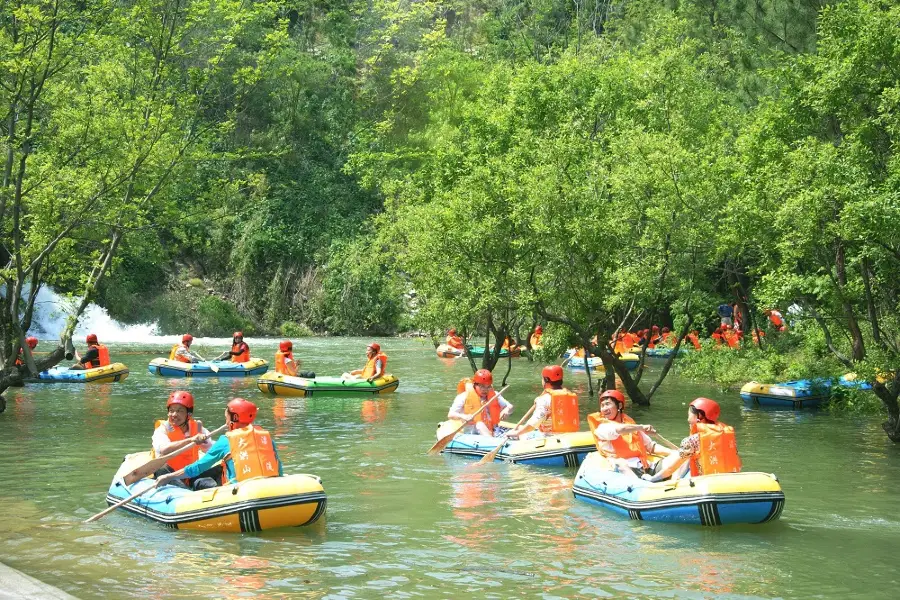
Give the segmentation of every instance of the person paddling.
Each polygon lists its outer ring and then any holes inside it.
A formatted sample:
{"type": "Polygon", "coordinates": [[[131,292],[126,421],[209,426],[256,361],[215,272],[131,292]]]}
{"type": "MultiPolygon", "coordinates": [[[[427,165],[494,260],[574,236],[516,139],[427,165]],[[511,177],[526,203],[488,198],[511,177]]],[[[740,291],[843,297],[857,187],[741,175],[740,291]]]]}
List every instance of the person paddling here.
{"type": "Polygon", "coordinates": [[[88,349],[83,356],[80,356],[76,349],[75,355],[76,363],[69,368],[73,370],[83,370],[109,365],[110,361],[108,349],[105,345],[100,344],[95,333],[91,333],[86,336],[86,342],[88,345],[88,349]]]}
{"type": "Polygon", "coordinates": [[[463,433],[473,433],[493,437],[496,429],[502,419],[512,413],[513,405],[508,402],[492,388],[493,379],[492,374],[488,369],[479,369],[474,375],[471,383],[466,383],[463,390],[455,398],[448,413],[447,418],[466,422],[486,404],[490,402],[489,406],[478,415],[472,423],[463,429],[463,433]]]}
{"type": "Polygon", "coordinates": [[[575,432],[579,430],[580,424],[579,412],[577,395],[563,387],[563,369],[557,365],[549,365],[542,370],[542,379],[544,387],[543,393],[534,400],[535,409],[531,418],[525,423],[507,432],[506,437],[513,440],[539,429],[539,433],[530,435],[529,437],[541,437],[553,434],[575,432]]]}
{"type": "Polygon", "coordinates": [[[250,349],[244,340],[242,331],[236,331],[233,335],[232,346],[230,351],[225,351],[215,359],[218,360],[229,360],[232,362],[241,363],[250,361],[250,349]]]}
{"type": "Polygon", "coordinates": [[[651,454],[668,456],[672,451],[655,443],[647,434],[657,432],[652,425],[636,424],[634,420],[624,413],[626,403],[625,396],[617,390],[606,390],[599,395],[600,412],[588,415],[588,422],[595,439],[598,451],[618,466],[626,467],[619,469],[622,473],[637,477],[647,471],[651,471],[651,454]]]}
{"type": "Polygon", "coordinates": [[[643,475],[644,479],[653,482],[661,481],[670,477],[677,479],[683,476],[689,467],[692,476],[740,472],[742,463],[737,451],[736,440],[733,427],[717,421],[720,414],[719,404],[711,399],[700,397],[691,402],[688,411],[688,420],[691,434],[683,439],[677,452],[672,453],[662,461],[654,473],[643,475]]]}
{"type": "MultiPolygon", "coordinates": [[[[199,451],[208,452],[212,445],[209,439],[210,433],[201,423],[193,418],[194,398],[190,392],[178,390],[171,394],[167,402],[167,421],[158,421],[152,437],[153,453],[155,457],[164,456],[193,444],[193,447],[169,460],[166,465],[153,473],[157,479],[181,469],[199,459],[199,451]]],[[[221,480],[222,470],[221,466],[214,466],[193,478],[187,478],[183,480],[175,480],[172,484],[182,487],[190,487],[195,490],[216,487],[217,482],[221,480]]]]}
{"type": "Polygon", "coordinates": [[[235,398],[227,404],[225,411],[225,421],[229,431],[217,440],[203,457],[181,469],[158,478],[158,486],[164,486],[176,479],[187,477],[193,479],[224,460],[227,484],[231,484],[257,477],[270,477],[283,476],[283,467],[278,455],[276,445],[269,432],[253,424],[258,412],[256,405],[242,398],[235,398]]]}
{"type": "Polygon", "coordinates": [[[199,355],[193,352],[190,348],[194,338],[191,334],[184,334],[182,337],[181,344],[176,347],[172,358],[176,361],[188,363],[196,363],[203,360],[199,355]]]}
{"type": "Polygon", "coordinates": [[[357,369],[344,374],[344,378],[352,377],[359,379],[364,379],[370,383],[386,375],[387,356],[381,352],[380,344],[373,342],[366,347],[366,355],[367,361],[365,365],[362,369],[357,369]]]}

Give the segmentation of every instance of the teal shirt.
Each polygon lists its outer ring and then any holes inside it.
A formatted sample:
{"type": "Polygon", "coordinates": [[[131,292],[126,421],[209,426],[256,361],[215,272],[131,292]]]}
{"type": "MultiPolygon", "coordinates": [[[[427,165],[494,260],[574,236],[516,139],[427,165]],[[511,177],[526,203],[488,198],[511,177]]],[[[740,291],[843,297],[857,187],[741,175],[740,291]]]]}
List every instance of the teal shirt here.
{"type": "MultiPolygon", "coordinates": [[[[187,466],[184,471],[186,477],[192,479],[221,462],[230,452],[230,444],[226,435],[222,435],[210,448],[205,455],[193,463],[187,466]]],[[[226,472],[229,485],[236,482],[236,478],[233,461],[229,458],[226,462],[226,472]]],[[[273,438],[272,445],[278,465],[278,475],[283,477],[283,467],[273,438]]]]}

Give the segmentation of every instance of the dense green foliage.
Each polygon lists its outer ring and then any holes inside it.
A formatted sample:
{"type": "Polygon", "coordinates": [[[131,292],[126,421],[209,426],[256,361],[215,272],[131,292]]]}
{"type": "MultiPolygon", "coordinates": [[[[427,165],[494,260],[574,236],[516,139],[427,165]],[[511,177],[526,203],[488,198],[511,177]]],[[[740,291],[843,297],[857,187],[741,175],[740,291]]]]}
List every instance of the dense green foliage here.
{"type": "MultiPolygon", "coordinates": [[[[2,360],[8,366],[30,321],[27,285],[52,285],[63,292],[100,298],[113,315],[128,320],[157,320],[164,331],[221,334],[238,327],[263,332],[389,333],[413,327],[435,332],[453,323],[478,345],[526,335],[537,321],[549,324],[548,346],[608,339],[619,327],[655,322],[710,331],[720,302],[737,302],[752,326],[765,322],[765,308],[792,309],[796,327],[787,335],[766,337],[761,348],[700,355],[682,369],[729,385],[746,378],[772,379],[853,371],[872,381],[889,414],[888,433],[900,440],[899,199],[900,7],[875,0],[600,2],[355,2],[338,5],[285,1],[207,4],[186,0],[125,3],[16,0],[0,19],[0,99],[5,167],[0,208],[4,291],[2,360]]],[[[596,351],[613,366],[636,401],[648,401],[603,343],[596,351]]]]}

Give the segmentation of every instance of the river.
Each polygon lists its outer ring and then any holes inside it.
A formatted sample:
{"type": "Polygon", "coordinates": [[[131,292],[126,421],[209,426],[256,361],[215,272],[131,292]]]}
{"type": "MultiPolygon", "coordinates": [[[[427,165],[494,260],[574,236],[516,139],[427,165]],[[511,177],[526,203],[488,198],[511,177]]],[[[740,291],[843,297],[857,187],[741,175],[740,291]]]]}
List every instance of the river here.
{"type": "MultiPolygon", "coordinates": [[[[7,391],[8,409],[0,418],[0,501],[6,517],[0,523],[0,561],[82,598],[432,598],[449,596],[571,598],[623,597],[674,598],[801,598],[894,597],[898,579],[894,554],[900,529],[900,450],[884,436],[877,418],[842,419],[825,413],[743,409],[739,395],[669,377],[648,409],[629,411],[638,422],[652,422],[668,440],[678,441],[687,433],[686,406],[696,396],[709,396],[722,403],[722,421],[734,425],[745,469],[776,473],[787,498],[781,520],[766,525],[713,528],[630,521],[572,498],[574,471],[498,463],[472,469],[472,460],[426,455],[460,378],[471,373],[466,360],[438,359],[426,340],[379,339],[401,384],[396,393],[374,398],[275,398],[258,393],[254,380],[165,379],[147,374],[147,362],[168,352],[168,344],[112,344],[112,360],[126,363],[132,372],[125,382],[99,385],[34,384],[7,391]],[[233,396],[245,396],[261,407],[257,422],[274,433],[286,471],[319,474],[328,495],[327,515],[314,526],[250,534],[217,534],[170,530],[120,510],[91,525],[81,521],[104,508],[109,481],[125,454],[148,448],[154,420],[165,417],[165,399],[174,389],[189,389],[196,398],[195,415],[211,429],[221,424],[224,404],[233,396]]],[[[294,341],[304,369],[335,375],[363,364],[366,339],[317,338],[294,341]]],[[[515,421],[539,392],[541,365],[515,358],[506,397],[516,405],[515,421]]],[[[588,399],[584,373],[566,372],[566,384],[580,393],[582,416],[597,409],[596,397],[588,399]]],[[[249,340],[255,355],[271,360],[278,340],[249,340]]],[[[652,363],[642,382],[649,387],[660,367],[652,363]]],[[[229,343],[198,347],[208,357],[229,343]]],[[[506,367],[503,362],[494,375],[501,379],[506,367]]]]}

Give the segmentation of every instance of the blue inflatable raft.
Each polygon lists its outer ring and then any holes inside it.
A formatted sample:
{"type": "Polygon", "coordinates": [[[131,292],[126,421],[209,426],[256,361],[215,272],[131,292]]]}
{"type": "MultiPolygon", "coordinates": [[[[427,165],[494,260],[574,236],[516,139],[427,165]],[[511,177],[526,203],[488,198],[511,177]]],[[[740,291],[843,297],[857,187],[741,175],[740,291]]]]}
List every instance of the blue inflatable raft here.
{"type": "Polygon", "coordinates": [[[28,382],[47,383],[107,383],[123,381],[128,377],[129,369],[122,363],[112,363],[106,366],[89,369],[74,369],[58,366],[39,373],[37,379],[27,379],[28,382]]]}
{"type": "MultiPolygon", "coordinates": [[[[447,454],[480,459],[497,447],[498,443],[504,443],[503,448],[496,454],[495,461],[522,464],[556,467],[577,467],[591,451],[596,450],[593,435],[589,431],[555,434],[545,437],[536,436],[530,439],[510,440],[503,438],[461,433],[454,437],[442,452],[447,454]]],[[[441,439],[459,426],[460,421],[445,421],[438,426],[437,439],[441,439]]],[[[516,424],[501,422],[501,428],[510,429],[516,424]]]]}
{"type": "Polygon", "coordinates": [[[264,359],[252,358],[247,362],[239,363],[228,361],[203,361],[196,363],[189,363],[161,358],[157,358],[151,361],[148,366],[148,371],[152,374],[167,377],[245,377],[258,376],[267,372],[268,364],[264,359]]]}
{"type": "Polygon", "coordinates": [[[652,483],[615,471],[603,456],[595,452],[586,458],[576,476],[573,486],[575,498],[610,510],[623,517],[639,520],[711,526],[738,524],[760,524],[778,519],[783,509],[785,498],[775,475],[758,472],[747,472],[688,477],[675,481],[652,483]]]}

